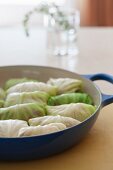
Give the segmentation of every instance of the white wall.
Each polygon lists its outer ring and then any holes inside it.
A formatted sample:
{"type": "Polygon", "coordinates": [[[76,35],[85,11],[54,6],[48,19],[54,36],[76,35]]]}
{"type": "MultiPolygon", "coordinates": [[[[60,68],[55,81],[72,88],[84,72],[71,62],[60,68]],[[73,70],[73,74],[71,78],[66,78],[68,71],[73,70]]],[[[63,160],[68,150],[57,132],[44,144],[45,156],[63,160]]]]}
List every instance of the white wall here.
{"type": "MultiPolygon", "coordinates": [[[[26,13],[31,10],[35,7],[40,3],[40,1],[42,2],[42,0],[5,0],[0,0],[0,26],[9,26],[22,25],[22,22],[26,13]]],[[[76,8],[76,2],[79,0],[45,0],[45,2],[49,2],[53,1],[58,4],[62,5],[66,7],[72,7],[76,8]]],[[[38,24],[42,24],[42,15],[36,14],[32,16],[32,18],[30,22],[31,22],[37,25],[38,24]]]]}

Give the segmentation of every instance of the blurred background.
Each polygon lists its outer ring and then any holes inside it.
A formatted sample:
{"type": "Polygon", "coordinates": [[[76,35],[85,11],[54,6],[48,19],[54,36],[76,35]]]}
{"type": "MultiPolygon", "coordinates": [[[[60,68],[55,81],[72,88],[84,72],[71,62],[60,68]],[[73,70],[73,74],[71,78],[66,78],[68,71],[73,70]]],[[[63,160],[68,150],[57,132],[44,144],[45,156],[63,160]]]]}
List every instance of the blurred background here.
{"type": "MultiPolygon", "coordinates": [[[[45,1],[49,3],[54,2],[59,5],[63,6],[65,8],[69,7],[75,9],[79,9],[80,11],[80,25],[83,26],[113,26],[113,0],[56,0],[47,0],[45,1]]],[[[23,19],[23,16],[30,10],[34,7],[38,5],[38,4],[43,1],[37,0],[0,0],[0,26],[13,26],[20,25],[23,19]]],[[[40,23],[41,25],[41,17],[36,15],[37,16],[33,16],[32,22],[35,24],[40,23]]]]}

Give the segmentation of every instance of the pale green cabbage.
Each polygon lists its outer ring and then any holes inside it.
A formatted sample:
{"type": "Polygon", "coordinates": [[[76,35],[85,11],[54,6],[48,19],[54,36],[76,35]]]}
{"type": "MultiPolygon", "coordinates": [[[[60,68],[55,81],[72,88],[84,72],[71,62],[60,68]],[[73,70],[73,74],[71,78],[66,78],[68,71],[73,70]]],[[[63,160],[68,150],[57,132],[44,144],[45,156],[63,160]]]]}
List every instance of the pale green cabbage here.
{"type": "Polygon", "coordinates": [[[88,104],[80,103],[75,103],[77,104],[71,103],[73,104],[66,104],[58,106],[46,106],[47,114],[50,115],[59,115],[69,117],[71,117],[80,121],[83,121],[89,117],[95,112],[96,108],[93,106],[88,104]]]}
{"type": "Polygon", "coordinates": [[[51,85],[41,82],[24,82],[26,83],[21,83],[16,85],[12,87],[7,90],[7,94],[13,93],[16,92],[20,92],[18,93],[25,92],[30,92],[39,91],[43,91],[47,93],[52,96],[56,95],[57,91],[57,87],[51,85]]]}
{"type": "Polygon", "coordinates": [[[1,88],[0,89],[0,100],[4,100],[6,96],[6,95],[5,91],[1,88]]]}
{"type": "Polygon", "coordinates": [[[31,117],[32,118],[40,116],[44,116],[46,114],[44,106],[37,103],[28,103],[26,104],[19,104],[12,106],[4,108],[0,108],[0,119],[2,120],[15,119],[24,120],[28,121],[31,117]]]}
{"type": "Polygon", "coordinates": [[[50,78],[47,83],[51,85],[56,86],[58,89],[58,94],[68,93],[72,92],[81,91],[82,90],[82,86],[83,84],[81,80],[69,78],[60,78],[56,79],[50,78]]]}
{"type": "Polygon", "coordinates": [[[20,129],[24,127],[28,127],[28,125],[26,121],[20,120],[14,120],[8,119],[10,120],[0,120],[0,137],[17,137],[20,129]]]}
{"type": "Polygon", "coordinates": [[[81,122],[77,120],[70,117],[66,117],[58,115],[54,116],[46,116],[40,117],[29,119],[29,124],[30,126],[45,125],[52,123],[62,123],[67,127],[71,127],[80,123],[81,122]]]}
{"type": "Polygon", "coordinates": [[[15,85],[21,83],[33,81],[33,82],[37,81],[37,80],[25,78],[14,78],[10,79],[5,82],[4,89],[6,90],[15,85]]]}
{"type": "Polygon", "coordinates": [[[46,92],[40,91],[36,91],[34,92],[30,92],[14,93],[10,93],[6,98],[4,106],[5,107],[11,106],[17,104],[31,103],[35,103],[36,102],[42,104],[47,104],[49,97],[49,96],[46,92]]]}
{"type": "Polygon", "coordinates": [[[92,104],[93,103],[92,99],[88,94],[84,93],[65,93],[67,94],[63,94],[55,96],[50,97],[48,101],[48,105],[54,106],[57,105],[67,104],[74,103],[83,103],[92,104]]]}
{"type": "Polygon", "coordinates": [[[66,126],[64,124],[60,123],[53,123],[46,125],[42,126],[38,125],[40,126],[31,126],[23,128],[20,129],[18,135],[18,137],[28,136],[32,136],[36,135],[39,136],[37,135],[42,135],[55,132],[60,131],[66,129],[66,126]]]}

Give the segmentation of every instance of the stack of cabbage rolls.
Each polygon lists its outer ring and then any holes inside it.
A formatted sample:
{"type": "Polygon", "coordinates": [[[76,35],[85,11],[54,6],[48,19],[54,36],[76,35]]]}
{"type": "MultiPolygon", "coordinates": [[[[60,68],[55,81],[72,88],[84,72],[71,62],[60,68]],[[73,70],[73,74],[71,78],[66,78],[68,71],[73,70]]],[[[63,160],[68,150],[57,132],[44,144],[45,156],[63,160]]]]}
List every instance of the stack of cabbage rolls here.
{"type": "Polygon", "coordinates": [[[95,112],[96,108],[90,95],[84,92],[83,89],[84,85],[82,81],[77,79],[67,78],[50,78],[46,83],[38,80],[25,78],[12,78],[14,79],[7,80],[4,84],[4,86],[0,88],[0,137],[16,137],[33,136],[37,136],[51,133],[56,132],[75,126],[79,124],[87,119],[95,112]]]}

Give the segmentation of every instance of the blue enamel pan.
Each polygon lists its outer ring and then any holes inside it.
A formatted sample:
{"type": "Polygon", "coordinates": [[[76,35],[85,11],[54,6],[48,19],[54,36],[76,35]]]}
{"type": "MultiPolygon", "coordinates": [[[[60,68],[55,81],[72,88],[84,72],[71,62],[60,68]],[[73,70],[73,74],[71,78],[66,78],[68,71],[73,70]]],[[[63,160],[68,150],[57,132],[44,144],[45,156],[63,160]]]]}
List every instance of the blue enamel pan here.
{"type": "Polygon", "coordinates": [[[78,125],[59,132],[57,132],[45,135],[29,137],[13,138],[0,138],[0,160],[26,160],[37,159],[49,156],[54,154],[59,153],[71,147],[77,143],[84,138],[94,124],[99,114],[100,110],[101,109],[105,106],[111,103],[113,103],[113,95],[108,95],[102,94],[98,87],[93,83],[93,81],[98,80],[104,80],[109,82],[113,84],[113,76],[105,74],[86,75],[82,75],[82,76],[78,74],[64,70],[56,68],[40,66],[7,66],[5,67],[0,67],[0,86],[2,86],[7,79],[25,77],[38,79],[45,82],[51,77],[56,78],[64,77],[64,78],[68,77],[82,80],[84,85],[84,91],[88,93],[92,96],[94,102],[97,107],[97,109],[95,113],[85,121],[78,125]]]}

